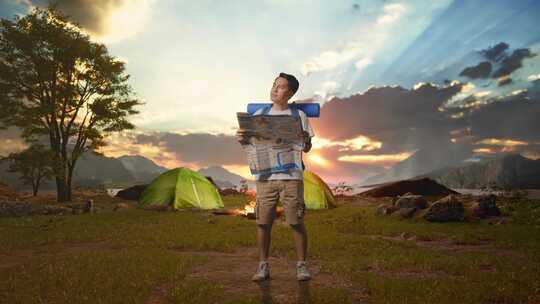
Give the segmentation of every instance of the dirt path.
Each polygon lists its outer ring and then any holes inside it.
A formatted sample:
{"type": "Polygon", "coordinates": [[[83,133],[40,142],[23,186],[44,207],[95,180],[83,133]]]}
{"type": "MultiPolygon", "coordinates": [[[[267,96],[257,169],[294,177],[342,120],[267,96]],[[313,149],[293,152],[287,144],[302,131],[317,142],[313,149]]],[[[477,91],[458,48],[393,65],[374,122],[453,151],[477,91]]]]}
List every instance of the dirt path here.
{"type": "MultiPolygon", "coordinates": [[[[226,295],[237,296],[247,295],[259,297],[262,303],[310,303],[311,290],[323,287],[342,288],[350,291],[356,303],[368,303],[369,294],[366,290],[349,282],[345,281],[333,274],[322,272],[319,263],[315,260],[309,260],[309,268],[312,275],[312,280],[299,283],[296,279],[295,261],[283,256],[270,256],[269,260],[270,268],[270,280],[259,283],[251,281],[251,277],[254,273],[258,264],[258,255],[255,247],[241,248],[232,253],[206,251],[205,252],[174,250],[180,254],[187,255],[200,255],[210,257],[210,261],[196,268],[185,279],[199,279],[210,282],[216,282],[224,288],[226,295]]],[[[165,297],[170,286],[164,284],[156,287],[154,293],[146,303],[153,304],[166,303],[165,297]]]]}

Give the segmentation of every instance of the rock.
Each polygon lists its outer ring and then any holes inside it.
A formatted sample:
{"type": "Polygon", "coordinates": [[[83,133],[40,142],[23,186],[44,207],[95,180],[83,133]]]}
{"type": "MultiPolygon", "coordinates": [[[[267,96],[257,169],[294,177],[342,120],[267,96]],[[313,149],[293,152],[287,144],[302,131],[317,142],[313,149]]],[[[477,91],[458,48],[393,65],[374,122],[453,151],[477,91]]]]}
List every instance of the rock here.
{"type": "Polygon", "coordinates": [[[359,193],[363,196],[376,197],[393,197],[409,193],[418,195],[433,196],[455,194],[459,194],[455,191],[451,190],[431,179],[427,178],[420,178],[418,179],[414,179],[404,180],[382,184],[374,187],[375,188],[359,193]]]}
{"type": "Polygon", "coordinates": [[[125,209],[129,208],[129,205],[126,203],[118,203],[113,207],[113,211],[116,211],[120,209],[125,209]]]}
{"type": "Polygon", "coordinates": [[[435,202],[429,207],[427,211],[422,217],[428,221],[435,222],[461,221],[464,219],[464,207],[462,203],[457,199],[455,195],[449,195],[435,202]]]}
{"type": "Polygon", "coordinates": [[[393,213],[397,208],[393,206],[389,206],[384,204],[380,204],[377,208],[375,214],[378,215],[388,215],[393,213]]]}
{"type": "Polygon", "coordinates": [[[136,185],[119,191],[115,196],[123,199],[130,200],[135,200],[135,201],[139,199],[142,193],[146,188],[148,185],[144,184],[142,185],[136,185]]]}
{"type": "Polygon", "coordinates": [[[407,232],[403,232],[400,234],[400,238],[405,239],[410,239],[415,236],[407,232]]]}
{"type": "Polygon", "coordinates": [[[235,195],[240,194],[240,192],[232,188],[226,188],[228,189],[219,190],[220,195],[224,196],[231,195],[235,195]]]}
{"type": "Polygon", "coordinates": [[[413,217],[414,213],[419,209],[416,208],[400,208],[391,214],[391,216],[403,218],[409,218],[413,217]]]}
{"type": "Polygon", "coordinates": [[[471,208],[471,212],[474,217],[484,218],[492,216],[499,216],[501,213],[497,206],[496,201],[496,195],[488,195],[478,198],[476,201],[472,202],[471,208]]]}
{"type": "Polygon", "coordinates": [[[72,213],[72,209],[62,206],[50,205],[34,204],[26,202],[10,202],[4,201],[0,203],[0,217],[16,217],[38,215],[47,215],[64,214],[68,214],[72,213]]]}
{"type": "Polygon", "coordinates": [[[87,213],[93,213],[94,211],[94,203],[92,199],[89,199],[86,203],[83,209],[84,212],[87,213]]]}
{"type": "Polygon", "coordinates": [[[420,195],[406,195],[408,196],[403,196],[398,199],[395,203],[396,208],[411,208],[424,209],[428,207],[428,203],[426,199],[422,196],[420,195]]]}

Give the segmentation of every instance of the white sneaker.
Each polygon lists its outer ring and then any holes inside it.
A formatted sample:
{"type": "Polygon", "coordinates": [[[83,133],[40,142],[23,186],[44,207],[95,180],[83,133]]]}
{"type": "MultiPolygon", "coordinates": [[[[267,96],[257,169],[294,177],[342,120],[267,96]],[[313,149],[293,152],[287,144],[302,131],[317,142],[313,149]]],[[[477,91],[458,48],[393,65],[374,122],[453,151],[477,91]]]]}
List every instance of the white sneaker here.
{"type": "Polygon", "coordinates": [[[259,264],[257,272],[252,276],[252,281],[263,281],[269,278],[269,266],[268,262],[261,261],[259,264]]]}
{"type": "Polygon", "coordinates": [[[297,280],[302,281],[310,280],[311,278],[311,276],[308,270],[308,266],[306,261],[298,261],[297,264],[297,280]]]}

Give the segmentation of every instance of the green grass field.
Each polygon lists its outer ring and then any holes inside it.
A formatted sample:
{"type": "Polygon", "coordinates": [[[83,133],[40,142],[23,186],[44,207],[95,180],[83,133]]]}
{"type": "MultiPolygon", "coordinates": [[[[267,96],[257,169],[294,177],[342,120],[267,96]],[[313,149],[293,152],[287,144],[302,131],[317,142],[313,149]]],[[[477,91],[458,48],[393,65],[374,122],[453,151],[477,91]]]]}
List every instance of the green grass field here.
{"type": "MultiPolygon", "coordinates": [[[[104,209],[95,214],[60,216],[41,216],[21,218],[0,218],[0,303],[259,303],[263,296],[266,302],[295,303],[296,295],[263,295],[253,291],[253,283],[249,279],[256,267],[255,260],[248,259],[245,276],[229,278],[235,282],[234,289],[216,279],[193,278],[192,274],[203,269],[212,276],[211,259],[220,259],[220,263],[227,264],[227,256],[242,258],[242,251],[252,252],[256,246],[255,222],[242,217],[216,216],[204,211],[159,212],[129,208],[114,212],[107,207],[120,200],[103,196],[93,198],[104,209]]],[[[306,221],[309,238],[308,260],[315,261],[320,268],[320,274],[343,282],[335,285],[332,281],[318,282],[317,274],[309,285],[309,303],[540,303],[540,201],[507,199],[500,208],[513,219],[509,224],[491,225],[484,221],[439,224],[374,216],[375,204],[342,201],[336,209],[307,212],[306,221]]],[[[295,260],[291,228],[275,223],[272,238],[272,257],[295,260]]],[[[247,199],[239,196],[226,196],[224,200],[227,208],[243,206],[247,199]]],[[[279,282],[273,279],[272,283],[279,289],[279,282]]]]}

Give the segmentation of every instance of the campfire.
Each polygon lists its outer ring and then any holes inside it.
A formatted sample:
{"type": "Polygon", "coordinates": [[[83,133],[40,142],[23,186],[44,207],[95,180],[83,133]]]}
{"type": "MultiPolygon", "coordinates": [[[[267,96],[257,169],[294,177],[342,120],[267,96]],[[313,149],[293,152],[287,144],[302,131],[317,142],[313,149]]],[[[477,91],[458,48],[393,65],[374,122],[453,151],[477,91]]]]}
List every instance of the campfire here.
{"type": "Polygon", "coordinates": [[[256,202],[254,201],[249,201],[244,207],[244,209],[233,209],[237,211],[238,215],[245,216],[249,218],[253,217],[254,219],[255,217],[255,212],[256,202]]]}
{"type": "MultiPolygon", "coordinates": [[[[255,219],[255,213],[256,201],[250,201],[245,205],[243,209],[228,209],[224,210],[214,211],[213,214],[218,215],[224,215],[241,216],[246,217],[249,219],[255,219]]],[[[283,207],[279,206],[276,209],[276,214],[278,218],[284,211],[283,207]]]]}

